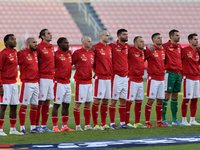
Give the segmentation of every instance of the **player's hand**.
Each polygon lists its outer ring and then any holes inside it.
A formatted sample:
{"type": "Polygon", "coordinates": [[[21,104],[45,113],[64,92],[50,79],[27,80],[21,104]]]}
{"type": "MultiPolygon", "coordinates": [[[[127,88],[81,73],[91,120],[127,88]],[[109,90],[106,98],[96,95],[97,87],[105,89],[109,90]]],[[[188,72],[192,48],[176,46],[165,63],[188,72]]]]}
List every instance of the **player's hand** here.
{"type": "Polygon", "coordinates": [[[112,43],[116,45],[117,45],[117,41],[114,40],[112,43]]]}
{"type": "Polygon", "coordinates": [[[78,64],[73,65],[75,66],[75,69],[78,69],[78,64]]]}
{"type": "Polygon", "coordinates": [[[155,52],[155,48],[152,44],[148,44],[147,46],[148,48],[151,52],[155,52]]]}
{"type": "Polygon", "coordinates": [[[3,96],[4,92],[3,86],[0,86],[0,95],[3,96]]]}
{"type": "Polygon", "coordinates": [[[89,50],[93,51],[96,49],[92,46],[93,47],[89,50]]]}

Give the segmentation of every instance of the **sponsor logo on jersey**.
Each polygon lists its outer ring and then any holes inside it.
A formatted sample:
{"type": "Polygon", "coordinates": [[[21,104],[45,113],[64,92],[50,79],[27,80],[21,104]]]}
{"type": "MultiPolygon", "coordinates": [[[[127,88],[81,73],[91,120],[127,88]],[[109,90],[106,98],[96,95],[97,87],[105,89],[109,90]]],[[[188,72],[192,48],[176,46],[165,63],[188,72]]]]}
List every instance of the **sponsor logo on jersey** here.
{"type": "Polygon", "coordinates": [[[82,61],[87,61],[87,57],[85,57],[84,53],[81,57],[82,61]]]}
{"type": "Polygon", "coordinates": [[[193,55],[190,51],[188,55],[187,53],[188,58],[192,58],[193,55]]]}
{"type": "Polygon", "coordinates": [[[31,57],[29,53],[27,57],[26,57],[28,61],[31,61],[32,59],[32,55],[31,57]]]}
{"type": "Polygon", "coordinates": [[[158,57],[158,53],[156,51],[153,53],[154,57],[158,57]]]}

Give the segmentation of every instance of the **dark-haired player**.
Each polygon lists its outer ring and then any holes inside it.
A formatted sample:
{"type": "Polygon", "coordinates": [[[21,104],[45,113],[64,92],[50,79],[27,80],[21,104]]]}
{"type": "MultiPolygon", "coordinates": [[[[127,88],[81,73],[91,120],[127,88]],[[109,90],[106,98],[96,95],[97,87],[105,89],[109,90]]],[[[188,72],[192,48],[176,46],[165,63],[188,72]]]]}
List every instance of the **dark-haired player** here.
{"type": "Polygon", "coordinates": [[[200,125],[200,123],[199,123],[195,121],[195,117],[197,109],[197,103],[199,95],[199,51],[197,50],[198,42],[198,35],[195,33],[188,35],[188,40],[190,45],[186,47],[184,47],[181,53],[182,64],[183,68],[182,75],[183,73],[182,81],[183,79],[183,100],[181,110],[182,108],[182,123],[188,126],[193,125],[200,125]],[[188,104],[190,99],[191,99],[190,106],[190,121],[188,124],[186,116],[188,104]]]}
{"type": "Polygon", "coordinates": [[[148,62],[148,66],[147,71],[148,75],[147,92],[147,96],[148,100],[146,105],[145,110],[146,126],[151,128],[155,127],[150,123],[150,118],[152,105],[155,99],[157,99],[156,110],[157,120],[157,124],[156,126],[168,127],[168,125],[163,124],[162,120],[162,104],[164,97],[164,84],[165,64],[165,50],[162,46],[162,38],[160,34],[161,33],[154,33],[151,38],[154,44],[155,50],[154,52],[151,51],[147,48],[145,56],[145,58],[148,62]]]}
{"type": "Polygon", "coordinates": [[[67,126],[67,124],[69,116],[69,111],[68,109],[71,102],[71,86],[70,82],[72,67],[72,58],[71,53],[69,50],[69,43],[66,37],[60,37],[57,41],[57,46],[58,44],[59,48],[55,53],[55,67],[54,86],[54,103],[52,111],[52,117],[53,127],[52,131],[56,132],[65,131],[75,131],[67,126]],[[61,130],[59,130],[57,125],[58,121],[58,110],[60,106],[61,103],[62,105],[62,112],[61,110],[62,118],[62,126],[61,130]]]}
{"type": "Polygon", "coordinates": [[[144,72],[144,41],[142,37],[140,36],[136,36],[134,39],[134,47],[131,47],[128,52],[128,64],[129,68],[128,77],[128,91],[126,105],[126,123],[128,126],[135,127],[144,128],[147,126],[142,125],[140,122],[141,108],[142,102],[144,98],[143,78],[144,72]],[[132,103],[135,99],[135,105],[134,109],[135,115],[135,122],[134,126],[130,123],[129,118],[130,120],[130,110],[132,103]]]}
{"type": "Polygon", "coordinates": [[[6,48],[1,51],[0,54],[0,105],[1,103],[0,112],[0,136],[4,136],[8,135],[3,132],[3,127],[5,112],[7,105],[10,105],[10,110],[9,114],[10,120],[10,130],[9,134],[23,135],[23,133],[18,132],[15,127],[17,114],[17,104],[19,103],[18,96],[18,88],[16,79],[18,75],[17,64],[18,66],[17,59],[17,52],[15,48],[17,43],[16,44],[16,39],[14,35],[12,34],[7,34],[4,38],[4,43],[6,47],[6,48]]]}
{"type": "Polygon", "coordinates": [[[45,132],[54,132],[47,128],[47,122],[49,114],[49,111],[50,99],[54,99],[54,94],[53,89],[54,85],[53,81],[54,73],[54,48],[52,44],[50,44],[51,40],[52,40],[52,36],[51,32],[47,29],[44,29],[40,31],[39,38],[43,39],[42,40],[40,44],[38,44],[37,49],[38,57],[39,77],[39,101],[37,115],[37,119],[36,123],[37,127],[36,126],[37,130],[40,130],[39,126],[40,114],[41,106],[42,108],[42,115],[41,130],[45,132]]]}
{"type": "Polygon", "coordinates": [[[116,105],[118,98],[119,100],[119,104],[120,124],[120,128],[134,128],[125,124],[126,114],[126,103],[128,87],[128,80],[127,76],[128,68],[128,54],[129,46],[126,42],[128,41],[128,33],[126,29],[120,29],[117,31],[117,35],[118,39],[115,45],[114,43],[109,44],[112,50],[112,65],[113,69],[112,80],[112,99],[109,107],[110,121],[110,126],[115,129],[119,129],[118,128],[115,124],[115,119],[116,105]]]}
{"type": "Polygon", "coordinates": [[[180,120],[177,120],[178,102],[178,92],[182,91],[181,90],[181,72],[182,68],[181,57],[181,46],[178,42],[180,41],[180,35],[178,30],[177,30],[174,29],[169,32],[169,36],[170,40],[166,43],[162,45],[164,47],[166,56],[165,57],[165,63],[166,63],[165,67],[166,71],[165,76],[165,98],[163,101],[163,107],[162,120],[165,125],[171,126],[167,121],[166,116],[168,100],[170,99],[170,95],[171,97],[171,105],[172,121],[172,125],[184,126],[186,126],[178,121],[180,120]]]}

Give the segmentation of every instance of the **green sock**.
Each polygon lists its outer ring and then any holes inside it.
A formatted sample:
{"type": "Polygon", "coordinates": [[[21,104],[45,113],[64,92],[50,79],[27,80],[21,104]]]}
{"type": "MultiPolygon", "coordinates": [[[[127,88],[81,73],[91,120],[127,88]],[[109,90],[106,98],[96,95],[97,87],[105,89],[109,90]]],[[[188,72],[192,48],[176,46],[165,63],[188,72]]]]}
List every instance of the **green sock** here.
{"type": "Polygon", "coordinates": [[[165,121],[166,120],[166,116],[167,108],[168,100],[167,99],[163,99],[163,106],[162,104],[163,108],[162,117],[162,121],[165,121]]]}
{"type": "Polygon", "coordinates": [[[178,103],[177,99],[171,99],[171,107],[172,117],[172,121],[176,121],[177,119],[178,103]]]}

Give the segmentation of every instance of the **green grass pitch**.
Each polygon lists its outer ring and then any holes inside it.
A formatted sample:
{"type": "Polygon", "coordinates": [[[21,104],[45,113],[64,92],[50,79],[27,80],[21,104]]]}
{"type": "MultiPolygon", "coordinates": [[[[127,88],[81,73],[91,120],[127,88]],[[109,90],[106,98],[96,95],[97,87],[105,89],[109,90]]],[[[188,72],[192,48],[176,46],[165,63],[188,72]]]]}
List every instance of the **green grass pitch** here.
{"type": "MultiPolygon", "coordinates": [[[[125,138],[134,138],[143,137],[160,136],[177,135],[192,134],[196,134],[200,133],[200,126],[182,127],[177,127],[175,126],[166,128],[160,127],[156,127],[152,129],[151,128],[143,129],[122,129],[111,131],[112,130],[100,131],[94,131],[72,132],[50,133],[36,134],[32,134],[21,136],[13,135],[9,135],[9,131],[10,127],[9,120],[9,106],[6,111],[4,124],[3,128],[5,133],[7,133],[8,135],[7,137],[0,137],[0,144],[20,144],[43,143],[67,142],[75,141],[96,140],[110,139],[125,138]]],[[[164,146],[153,147],[135,148],[136,149],[142,149],[146,150],[154,148],[155,149],[172,149],[170,150],[177,149],[196,149],[200,148],[200,144],[190,144],[188,145],[164,146]]],[[[72,102],[70,105],[68,127],[75,129],[75,123],[73,115],[74,99],[74,94],[72,94],[72,102]]],[[[142,105],[141,119],[141,123],[145,124],[145,117],[144,113],[145,107],[147,100],[146,95],[142,105]]],[[[156,125],[155,101],[152,108],[151,117],[151,124],[156,125]]],[[[30,131],[29,108],[29,106],[26,113],[26,121],[25,125],[28,132],[30,131]]],[[[181,110],[182,96],[183,95],[179,94],[179,98],[178,103],[179,101],[178,112],[178,118],[181,122],[181,110]]],[[[170,103],[168,103],[167,118],[170,124],[172,119],[170,108],[170,103]]],[[[133,125],[134,121],[134,101],[131,108],[131,113],[130,120],[133,125]]],[[[52,107],[49,111],[49,117],[47,125],[52,130],[51,111],[52,107]]],[[[198,102],[198,108],[196,116],[196,120],[200,123],[200,105],[198,102]]],[[[84,127],[83,106],[82,104],[81,111],[81,124],[82,128],[84,127]]],[[[119,113],[117,108],[116,111],[116,118],[115,120],[117,125],[119,126],[119,113]]],[[[61,107],[59,110],[59,116],[58,127],[61,128],[61,107]]],[[[148,82],[144,81],[144,91],[146,92],[147,83],[148,82]]],[[[17,130],[19,130],[19,116],[16,125],[17,130]]],[[[188,106],[188,122],[190,117],[189,104],[188,106]]],[[[107,118],[107,124],[109,124],[109,112],[107,118]]],[[[72,93],[74,93],[74,86],[72,83],[72,93]]],[[[98,121],[100,125],[100,123],[100,112],[98,121]]],[[[91,119],[91,125],[93,125],[92,118],[91,119]]],[[[53,104],[52,100],[50,104],[53,104]]],[[[18,105],[18,111],[20,106],[18,105]]]]}

